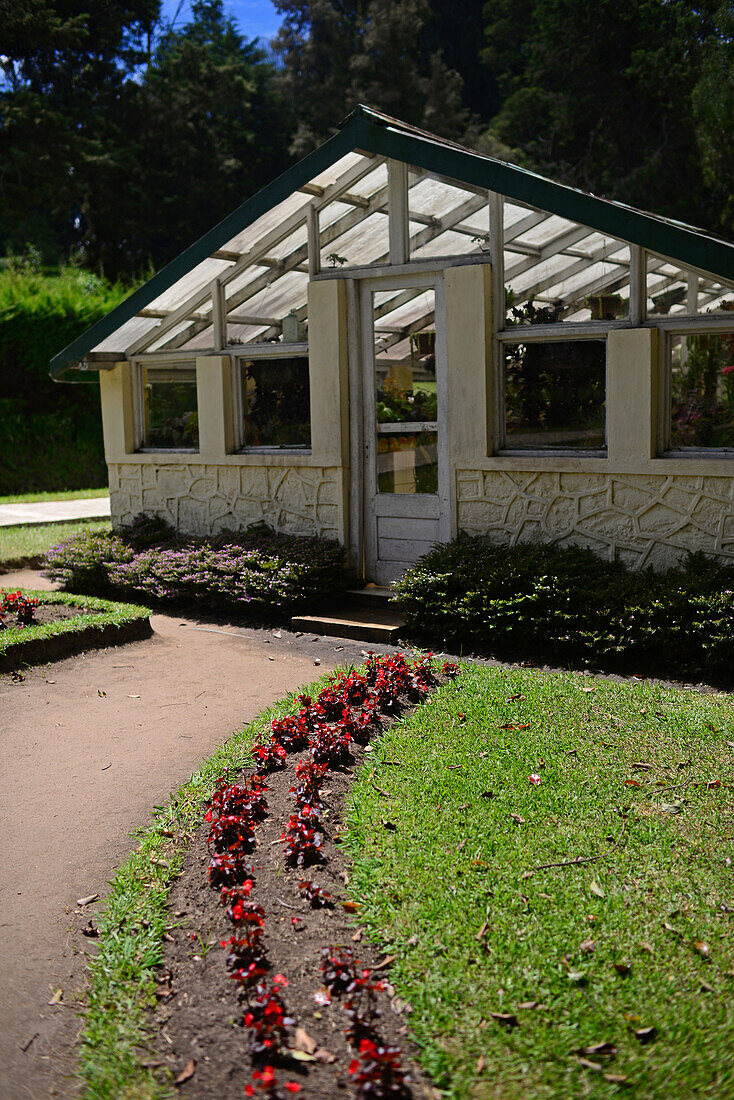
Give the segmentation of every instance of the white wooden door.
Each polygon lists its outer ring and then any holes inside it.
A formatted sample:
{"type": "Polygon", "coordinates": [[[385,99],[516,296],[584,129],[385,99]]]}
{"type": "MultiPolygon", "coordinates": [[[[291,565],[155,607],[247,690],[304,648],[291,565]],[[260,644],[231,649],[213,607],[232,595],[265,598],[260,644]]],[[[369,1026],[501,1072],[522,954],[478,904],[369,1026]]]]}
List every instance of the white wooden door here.
{"type": "Polygon", "coordinates": [[[399,576],[434,545],[449,538],[448,451],[446,433],[446,359],[444,283],[440,274],[366,280],[362,283],[361,297],[364,439],[364,542],[366,579],[385,585],[399,576]]]}

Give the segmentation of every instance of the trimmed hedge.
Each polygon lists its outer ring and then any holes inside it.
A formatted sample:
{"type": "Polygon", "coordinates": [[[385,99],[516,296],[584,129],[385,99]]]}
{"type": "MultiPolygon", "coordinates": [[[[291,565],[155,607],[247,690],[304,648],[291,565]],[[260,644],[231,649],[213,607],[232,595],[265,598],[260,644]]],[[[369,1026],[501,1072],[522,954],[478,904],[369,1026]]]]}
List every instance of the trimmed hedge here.
{"type": "Polygon", "coordinates": [[[605,562],[588,550],[531,544],[499,546],[485,538],[464,536],[430,551],[394,586],[395,596],[412,636],[426,643],[443,645],[456,652],[485,654],[504,659],[534,659],[556,664],[720,682],[734,682],[734,568],[720,566],[701,554],[691,555],[683,567],[664,573],[632,572],[617,564],[605,562]]]}
{"type": "Polygon", "coordinates": [[[47,553],[45,565],[46,574],[69,590],[83,593],[142,595],[158,604],[177,603],[215,610],[246,612],[249,617],[284,616],[307,609],[342,590],[346,584],[344,550],[337,541],[280,534],[261,524],[242,532],[225,532],[213,538],[182,537],[162,521],[142,516],[127,530],[109,533],[85,533],[59,543],[47,553]]]}
{"type": "Polygon", "coordinates": [[[23,590],[25,596],[37,599],[40,604],[61,604],[85,609],[81,614],[55,622],[18,627],[10,626],[0,631],[0,671],[6,671],[22,665],[43,663],[89,649],[118,644],[147,637],[152,632],[149,620],[150,611],[144,607],[58,592],[23,590]]]}

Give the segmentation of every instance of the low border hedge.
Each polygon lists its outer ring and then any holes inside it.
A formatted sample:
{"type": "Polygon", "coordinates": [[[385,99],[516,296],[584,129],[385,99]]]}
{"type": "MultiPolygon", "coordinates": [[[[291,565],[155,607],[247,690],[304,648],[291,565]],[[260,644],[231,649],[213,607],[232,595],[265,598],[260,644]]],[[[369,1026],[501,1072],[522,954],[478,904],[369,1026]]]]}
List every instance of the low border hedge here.
{"type": "Polygon", "coordinates": [[[0,631],[0,672],[15,669],[20,665],[43,663],[90,649],[119,644],[148,637],[152,632],[149,609],[88,596],[24,589],[24,595],[38,599],[40,604],[60,604],[83,607],[89,612],[53,623],[32,625],[21,628],[11,627],[0,631]]]}
{"type": "Polygon", "coordinates": [[[451,652],[488,655],[500,659],[541,661],[549,664],[731,684],[734,680],[734,567],[723,566],[701,554],[691,555],[678,569],[657,573],[651,570],[632,572],[619,564],[606,562],[587,549],[536,544],[498,545],[484,537],[461,535],[450,543],[434,548],[394,585],[395,600],[406,619],[409,636],[423,643],[447,647],[451,652]]]}

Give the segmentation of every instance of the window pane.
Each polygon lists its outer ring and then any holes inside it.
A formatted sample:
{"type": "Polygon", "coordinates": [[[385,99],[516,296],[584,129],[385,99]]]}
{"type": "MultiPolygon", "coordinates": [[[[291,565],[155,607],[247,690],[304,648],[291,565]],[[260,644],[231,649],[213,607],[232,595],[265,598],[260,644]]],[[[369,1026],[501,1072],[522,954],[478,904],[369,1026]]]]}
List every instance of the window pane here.
{"type": "Polygon", "coordinates": [[[678,449],[689,447],[700,448],[734,448],[734,333],[718,334],[704,334],[673,338],[671,366],[671,448],[678,449]]]}
{"type": "Polygon", "coordinates": [[[436,432],[423,432],[415,434],[382,434],[378,436],[377,447],[378,492],[386,493],[434,494],[438,493],[438,456],[436,432]]]}
{"type": "Polygon", "coordinates": [[[244,438],[246,447],[309,447],[311,442],[310,414],[309,367],[307,356],[269,360],[248,360],[243,362],[243,386],[244,438]]]}
{"type": "Polygon", "coordinates": [[[559,449],[603,449],[605,444],[606,341],[583,341],[533,342],[505,347],[506,447],[510,449],[528,448],[559,449]]]}
{"type": "Polygon", "coordinates": [[[156,449],[199,449],[199,438],[196,375],[195,367],[144,367],[143,372],[144,416],[145,426],[143,446],[156,449]]]}

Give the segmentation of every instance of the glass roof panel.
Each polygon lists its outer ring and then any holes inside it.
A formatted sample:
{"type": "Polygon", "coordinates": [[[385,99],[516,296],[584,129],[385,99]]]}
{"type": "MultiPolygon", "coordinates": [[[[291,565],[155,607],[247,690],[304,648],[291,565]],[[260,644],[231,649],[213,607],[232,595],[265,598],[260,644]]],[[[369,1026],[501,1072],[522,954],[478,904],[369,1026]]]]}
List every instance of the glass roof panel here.
{"type": "MultiPolygon", "coordinates": [[[[373,263],[378,259],[387,255],[389,247],[389,236],[388,219],[385,213],[373,213],[333,241],[322,250],[325,254],[323,262],[328,267],[328,256],[333,255],[346,259],[349,264],[357,266],[373,263]]],[[[333,266],[344,266],[338,261],[334,261],[333,266]]]]}
{"type": "Polygon", "coordinates": [[[220,259],[207,258],[183,276],[167,290],[150,302],[148,308],[155,309],[173,311],[183,304],[187,299],[203,289],[218,276],[232,267],[231,263],[220,259]]]}
{"type": "Polygon", "coordinates": [[[569,230],[577,227],[577,224],[555,215],[551,215],[538,225],[522,234],[520,239],[526,243],[542,247],[569,230]]]}
{"type": "Polygon", "coordinates": [[[433,178],[425,178],[411,187],[409,193],[409,206],[410,212],[441,218],[464,203],[469,198],[471,193],[437,179],[433,178]]]}
{"type": "Polygon", "coordinates": [[[310,182],[317,186],[325,188],[337,181],[339,177],[352,168],[360,164],[364,164],[374,159],[355,152],[350,152],[338,160],[331,166],[312,178],[310,182]]]}
{"type": "Polygon", "coordinates": [[[92,348],[92,352],[123,351],[140,338],[152,330],[158,323],[156,319],[134,316],[126,322],[114,332],[92,348]]]}
{"type": "Polygon", "coordinates": [[[467,235],[447,230],[411,253],[411,258],[418,259],[426,259],[444,256],[463,255],[481,252],[480,245],[467,235]]]}
{"type": "Polygon", "coordinates": [[[369,198],[379,190],[387,185],[387,165],[385,161],[379,161],[371,172],[360,180],[349,186],[348,193],[363,197],[369,198]]]}

